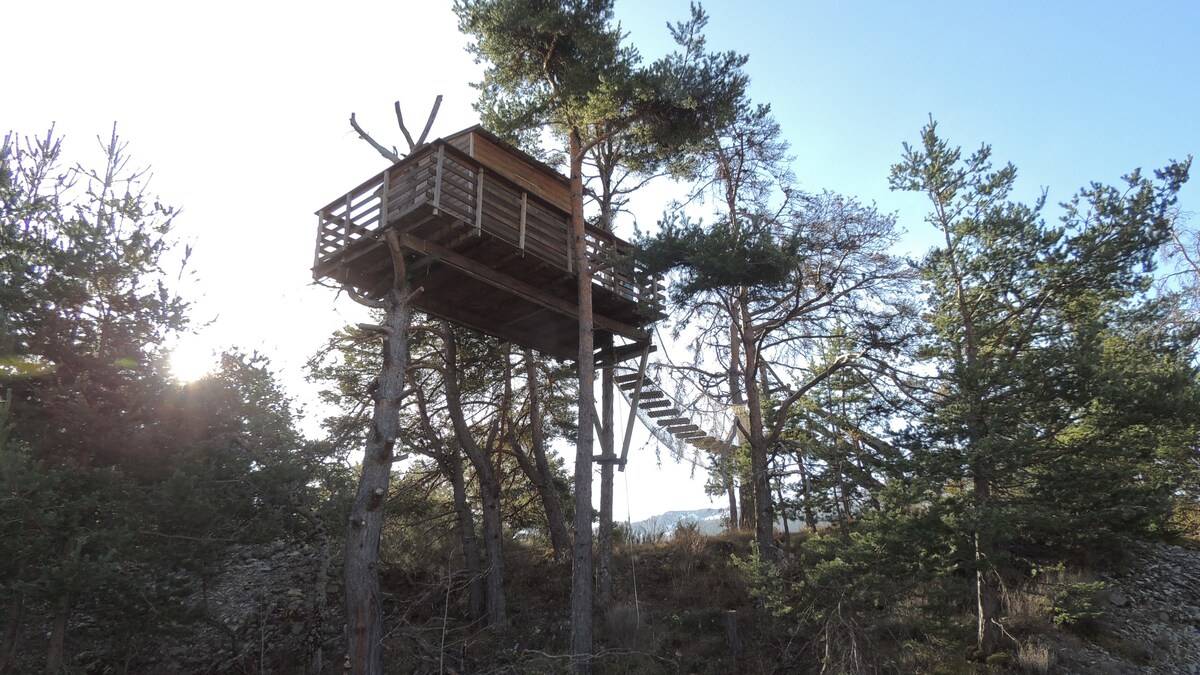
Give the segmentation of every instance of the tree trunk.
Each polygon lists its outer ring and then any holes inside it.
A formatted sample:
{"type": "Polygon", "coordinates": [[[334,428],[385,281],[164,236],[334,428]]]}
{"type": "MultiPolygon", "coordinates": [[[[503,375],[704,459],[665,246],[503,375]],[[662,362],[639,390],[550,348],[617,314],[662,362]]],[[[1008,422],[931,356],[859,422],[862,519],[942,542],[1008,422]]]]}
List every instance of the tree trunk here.
{"type": "Polygon", "coordinates": [[[393,460],[393,449],[398,429],[408,351],[407,336],[412,314],[402,254],[398,246],[393,246],[392,254],[395,267],[395,284],[386,299],[386,330],[383,342],[383,362],[376,394],[371,429],[366,443],[358,489],[352,507],[346,544],[344,574],[351,673],[358,675],[380,675],[384,672],[383,655],[382,597],[379,585],[379,547],[393,460]]]}
{"type": "MultiPolygon", "coordinates": [[[[553,475],[547,457],[543,432],[543,424],[537,376],[537,364],[531,349],[525,348],[524,354],[530,401],[531,449],[535,472],[523,466],[538,491],[546,514],[555,560],[566,560],[570,546],[570,535],[565,520],[559,495],[553,483],[553,475]]],[[[517,453],[519,462],[523,459],[519,447],[517,453]]]]}
{"type": "MultiPolygon", "coordinates": [[[[741,354],[736,321],[736,317],[730,315],[729,338],[730,355],[727,376],[730,393],[730,400],[735,412],[735,427],[732,446],[725,456],[725,478],[728,495],[730,513],[729,520],[731,529],[736,530],[746,529],[745,519],[748,513],[743,502],[740,520],[739,514],[737,488],[734,479],[734,469],[735,463],[731,458],[735,448],[740,448],[746,440],[740,429],[735,428],[739,421],[737,413],[738,407],[745,404],[741,393],[740,372],[741,354]]],[[[741,483],[744,495],[746,482],[741,483]]]]}
{"type": "Polygon", "coordinates": [[[752,324],[744,296],[738,300],[743,312],[742,330],[745,367],[742,373],[750,423],[750,465],[754,506],[756,539],[760,555],[767,560],[777,559],[778,553],[774,538],[774,516],[769,478],[768,451],[764,434],[760,395],[757,381],[758,365],[757,345],[752,332],[752,324]]]}
{"type": "Polygon", "coordinates": [[[798,456],[797,460],[801,478],[801,483],[802,495],[804,502],[804,513],[806,528],[814,534],[817,530],[817,521],[815,511],[812,504],[811,484],[807,469],[802,456],[798,456]]]}
{"type": "MultiPolygon", "coordinates": [[[[70,595],[65,595],[56,602],[47,652],[46,665],[46,672],[55,675],[62,670],[65,650],[65,640],[70,609],[70,595]]],[[[64,546],[63,559],[70,559],[75,557],[78,550],[75,537],[69,537],[64,546]]]]}
{"type": "Polygon", "coordinates": [[[486,571],[485,577],[487,606],[487,625],[494,626],[502,624],[506,621],[506,603],[503,585],[504,575],[502,520],[500,504],[500,487],[493,471],[486,476],[477,469],[476,474],[480,479],[480,487],[483,510],[482,516],[486,571]]]}
{"type": "Polygon", "coordinates": [[[487,452],[479,446],[466,422],[462,406],[457,359],[457,348],[452,327],[448,321],[443,321],[442,325],[445,358],[446,362],[445,383],[448,413],[452,421],[455,434],[460,446],[472,464],[479,482],[483,510],[482,519],[485,560],[485,581],[487,600],[487,625],[496,625],[506,621],[506,603],[503,589],[504,567],[502,552],[502,528],[500,504],[500,484],[487,452]]]}
{"type": "Polygon", "coordinates": [[[737,500],[737,494],[731,469],[726,465],[724,478],[726,486],[729,508],[729,528],[735,530],[739,528],[738,517],[739,519],[737,500]]]}
{"type": "MultiPolygon", "coordinates": [[[[613,538],[614,467],[616,459],[614,444],[614,374],[611,362],[602,369],[601,440],[601,449],[603,457],[601,461],[600,514],[597,547],[598,568],[597,573],[597,604],[601,617],[606,612],[612,600],[613,584],[612,574],[613,538]]],[[[611,348],[612,338],[609,334],[605,345],[611,348]]]]}
{"type": "Polygon", "coordinates": [[[59,673],[62,669],[65,646],[65,638],[70,606],[69,598],[65,597],[56,602],[51,631],[47,652],[46,672],[52,675],[59,673]]]}
{"type": "Polygon", "coordinates": [[[751,467],[744,467],[739,478],[740,516],[739,529],[746,531],[754,531],[756,512],[755,506],[753,474],[751,467]]]}
{"type": "Polygon", "coordinates": [[[461,455],[456,450],[446,461],[446,469],[451,483],[459,533],[464,559],[464,563],[468,577],[468,610],[470,619],[473,623],[483,618],[485,603],[485,588],[483,580],[480,553],[475,530],[474,517],[467,498],[461,455]]]}
{"type": "Polygon", "coordinates": [[[592,470],[593,457],[594,361],[594,325],[592,309],[592,273],[587,259],[583,207],[582,163],[583,159],[581,134],[577,127],[569,131],[571,210],[571,226],[574,268],[578,276],[578,308],[579,314],[577,367],[579,384],[578,395],[578,428],[574,480],[575,497],[574,542],[572,549],[571,638],[571,655],[577,673],[590,673],[593,647],[592,470]]]}
{"type": "Polygon", "coordinates": [[[986,513],[990,499],[991,488],[990,481],[986,476],[977,474],[974,479],[974,487],[977,509],[984,513],[982,520],[986,522],[981,527],[977,525],[974,540],[975,548],[977,623],[977,648],[985,658],[993,654],[998,648],[1001,635],[998,621],[1000,608],[999,591],[995,584],[996,572],[993,568],[994,563],[995,543],[986,520],[990,517],[986,513]]]}

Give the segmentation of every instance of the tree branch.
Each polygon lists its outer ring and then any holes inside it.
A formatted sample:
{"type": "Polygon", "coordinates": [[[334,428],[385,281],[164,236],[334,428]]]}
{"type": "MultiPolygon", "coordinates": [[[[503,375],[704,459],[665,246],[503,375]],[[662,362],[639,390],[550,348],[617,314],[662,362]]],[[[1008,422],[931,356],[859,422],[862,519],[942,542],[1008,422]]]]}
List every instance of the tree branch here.
{"type": "MultiPolygon", "coordinates": [[[[355,114],[351,112],[350,123],[352,127],[359,135],[364,140],[371,144],[380,154],[393,163],[399,162],[402,159],[394,149],[390,150],[379,143],[363,130],[356,120],[355,114]]],[[[397,110],[399,105],[397,101],[397,110]]],[[[405,132],[406,137],[408,132],[405,132]]]]}

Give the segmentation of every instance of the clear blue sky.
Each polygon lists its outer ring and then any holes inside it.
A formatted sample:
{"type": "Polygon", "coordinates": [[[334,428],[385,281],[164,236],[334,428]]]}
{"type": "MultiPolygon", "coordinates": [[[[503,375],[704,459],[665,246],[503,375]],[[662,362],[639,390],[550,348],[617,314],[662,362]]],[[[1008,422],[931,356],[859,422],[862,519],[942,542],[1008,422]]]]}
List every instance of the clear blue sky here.
{"type": "MultiPolygon", "coordinates": [[[[807,190],[833,189],[899,212],[901,223],[919,240],[925,205],[917,198],[888,193],[887,178],[890,165],[899,159],[902,141],[913,142],[932,113],[944,137],[968,150],[991,143],[995,159],[1017,165],[1021,198],[1033,199],[1046,187],[1052,204],[1065,200],[1089,181],[1114,182],[1133,168],[1151,169],[1200,151],[1200,48],[1200,2],[1131,2],[770,2],[715,0],[703,4],[710,16],[709,47],[749,53],[752,97],[771,104],[796,157],[795,172],[807,190]]],[[[660,34],[663,23],[687,13],[688,2],[618,0],[617,13],[636,45],[642,35],[660,34]]],[[[1200,179],[1182,194],[1186,209],[1200,203],[1200,179]]]]}
{"type": "MultiPolygon", "coordinates": [[[[315,225],[314,211],[383,167],[382,160],[348,129],[350,111],[379,137],[400,144],[390,104],[400,98],[411,125],[418,128],[436,93],[446,95],[434,133],[441,136],[475,123],[469,82],[479,78],[449,6],[425,0],[322,3],[215,0],[205,3],[167,3],[142,0],[14,2],[4,8],[5,75],[0,94],[0,126],[35,135],[55,121],[75,154],[95,157],[93,138],[118,122],[137,164],[154,166],[153,193],[184,210],[177,232],[193,246],[193,280],[182,289],[193,302],[198,334],[183,345],[200,361],[211,348],[235,345],[271,354],[290,390],[307,399],[302,365],[332,330],[362,315],[349,300],[309,286],[315,225]]],[[[1152,168],[1200,151],[1198,51],[1200,4],[1188,2],[778,2],[717,0],[708,2],[710,48],[748,52],[752,97],[771,104],[796,157],[794,171],[806,189],[832,189],[897,212],[914,249],[926,242],[921,199],[888,192],[888,169],[932,113],[947,138],[967,148],[990,142],[997,158],[1019,166],[1023,199],[1049,188],[1051,202],[1061,201],[1091,179],[1112,182],[1134,167],[1152,168]]],[[[652,458],[630,472],[634,517],[708,504],[682,470],[656,474],[652,458]]],[[[617,17],[648,59],[670,47],[664,23],[688,16],[687,0],[617,0],[617,17]]],[[[1183,192],[1184,211],[1200,209],[1200,178],[1183,192]]],[[[637,215],[642,224],[658,219],[657,207],[637,215]]]]}

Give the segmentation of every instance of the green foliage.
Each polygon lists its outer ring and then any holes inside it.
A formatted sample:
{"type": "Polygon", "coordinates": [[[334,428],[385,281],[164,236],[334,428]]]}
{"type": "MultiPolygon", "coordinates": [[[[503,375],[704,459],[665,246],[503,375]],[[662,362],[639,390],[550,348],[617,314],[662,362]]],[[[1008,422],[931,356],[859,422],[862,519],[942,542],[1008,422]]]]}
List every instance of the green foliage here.
{"type": "Polygon", "coordinates": [[[67,640],[87,637],[112,646],[98,659],[132,659],[147,645],[129,637],[171,630],[203,616],[203,608],[184,601],[211,575],[227,543],[304,535],[320,527],[319,499],[332,495],[336,471],[297,434],[292,407],[261,357],[227,353],[220,371],[189,386],[173,382],[165,370],[164,339],[186,326],[185,303],[167,288],[163,271],[175,211],[143,193],[146,172],[130,170],[125,146],[115,134],[101,145],[107,159],[99,170],[63,167],[61,142],[51,133],[33,140],[9,134],[0,148],[0,391],[4,391],[0,461],[0,599],[14,620],[6,640],[30,634],[25,622],[59,620],[72,631],[67,640]]]}
{"type": "Polygon", "coordinates": [[[659,231],[652,237],[641,237],[638,241],[640,259],[651,275],[664,275],[670,271],[681,270],[681,278],[671,287],[672,299],[679,304],[701,292],[744,286],[751,286],[769,289],[781,289],[793,282],[793,276],[798,267],[800,240],[795,234],[779,236],[764,218],[750,218],[743,228],[736,230],[718,224],[711,228],[683,217],[671,216],[659,223],[659,231]]]}

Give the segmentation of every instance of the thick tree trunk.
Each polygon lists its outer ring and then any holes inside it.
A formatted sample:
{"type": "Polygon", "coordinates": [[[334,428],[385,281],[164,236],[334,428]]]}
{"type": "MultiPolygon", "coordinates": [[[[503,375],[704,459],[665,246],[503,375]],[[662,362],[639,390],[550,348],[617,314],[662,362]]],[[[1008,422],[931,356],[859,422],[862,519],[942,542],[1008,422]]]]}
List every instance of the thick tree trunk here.
{"type": "Polygon", "coordinates": [[[745,467],[741,472],[739,479],[740,515],[739,529],[752,532],[755,528],[756,511],[755,506],[753,471],[751,467],[745,467]]]}
{"type": "Polygon", "coordinates": [[[384,672],[383,655],[382,597],[379,585],[379,546],[393,460],[393,448],[399,425],[399,411],[403,392],[408,349],[407,338],[412,312],[401,251],[396,247],[392,250],[396,281],[386,300],[386,330],[383,342],[383,364],[376,393],[371,429],[366,444],[358,489],[352,506],[345,555],[344,574],[351,673],[358,675],[380,675],[384,672]]]}
{"type": "Polygon", "coordinates": [[[503,542],[500,502],[500,484],[487,452],[479,446],[466,422],[462,405],[457,358],[457,348],[452,327],[449,322],[443,321],[442,326],[446,365],[445,380],[447,407],[459,445],[472,463],[479,482],[483,510],[482,519],[485,560],[485,580],[487,600],[487,625],[496,625],[506,621],[506,605],[503,587],[504,569],[502,546],[503,542]]]}
{"type": "Polygon", "coordinates": [[[579,312],[577,369],[578,375],[578,428],[574,478],[575,499],[574,542],[572,549],[571,637],[571,655],[577,673],[590,673],[593,647],[593,596],[592,505],[594,337],[594,325],[592,309],[592,273],[587,259],[583,207],[582,162],[583,158],[581,136],[578,128],[569,131],[571,209],[571,225],[574,267],[578,277],[578,308],[579,312]]]}
{"type": "Polygon", "coordinates": [[[529,461],[517,447],[516,452],[519,461],[538,491],[547,519],[555,560],[566,560],[571,545],[570,534],[566,524],[559,495],[553,483],[553,476],[547,456],[545,446],[537,370],[537,364],[531,349],[525,348],[524,353],[528,391],[530,399],[531,453],[534,467],[526,467],[524,463],[529,461]]]}
{"type": "Polygon", "coordinates": [[[65,646],[65,639],[70,608],[69,598],[64,597],[56,603],[52,623],[51,633],[47,650],[46,672],[52,675],[56,675],[62,671],[65,646]]]}
{"type": "Polygon", "coordinates": [[[487,624],[493,626],[502,624],[507,620],[505,595],[503,586],[504,574],[502,520],[500,504],[500,488],[493,472],[489,472],[488,480],[484,480],[483,474],[476,469],[476,474],[480,477],[483,512],[482,517],[486,570],[485,576],[487,607],[487,624]]]}
{"type": "Polygon", "coordinates": [[[742,374],[748,410],[750,439],[750,465],[754,506],[756,539],[760,554],[764,559],[773,560],[779,556],[774,537],[774,513],[770,489],[768,451],[764,434],[760,395],[757,382],[758,364],[757,346],[751,331],[752,325],[744,297],[739,299],[743,314],[742,326],[743,350],[745,357],[745,367],[742,374]]]}
{"type": "Polygon", "coordinates": [[[483,619],[485,605],[485,591],[479,547],[475,530],[474,517],[467,498],[461,455],[456,451],[446,461],[446,468],[451,484],[460,538],[468,581],[468,613],[472,622],[483,619]]]}
{"type": "MultiPolygon", "coordinates": [[[[614,469],[616,458],[614,444],[614,374],[611,362],[602,369],[601,444],[603,458],[601,462],[600,517],[597,541],[597,606],[602,617],[607,610],[612,600],[613,585],[612,570],[613,546],[613,523],[614,469]]],[[[607,335],[607,346],[611,347],[612,337],[607,335]]]]}

